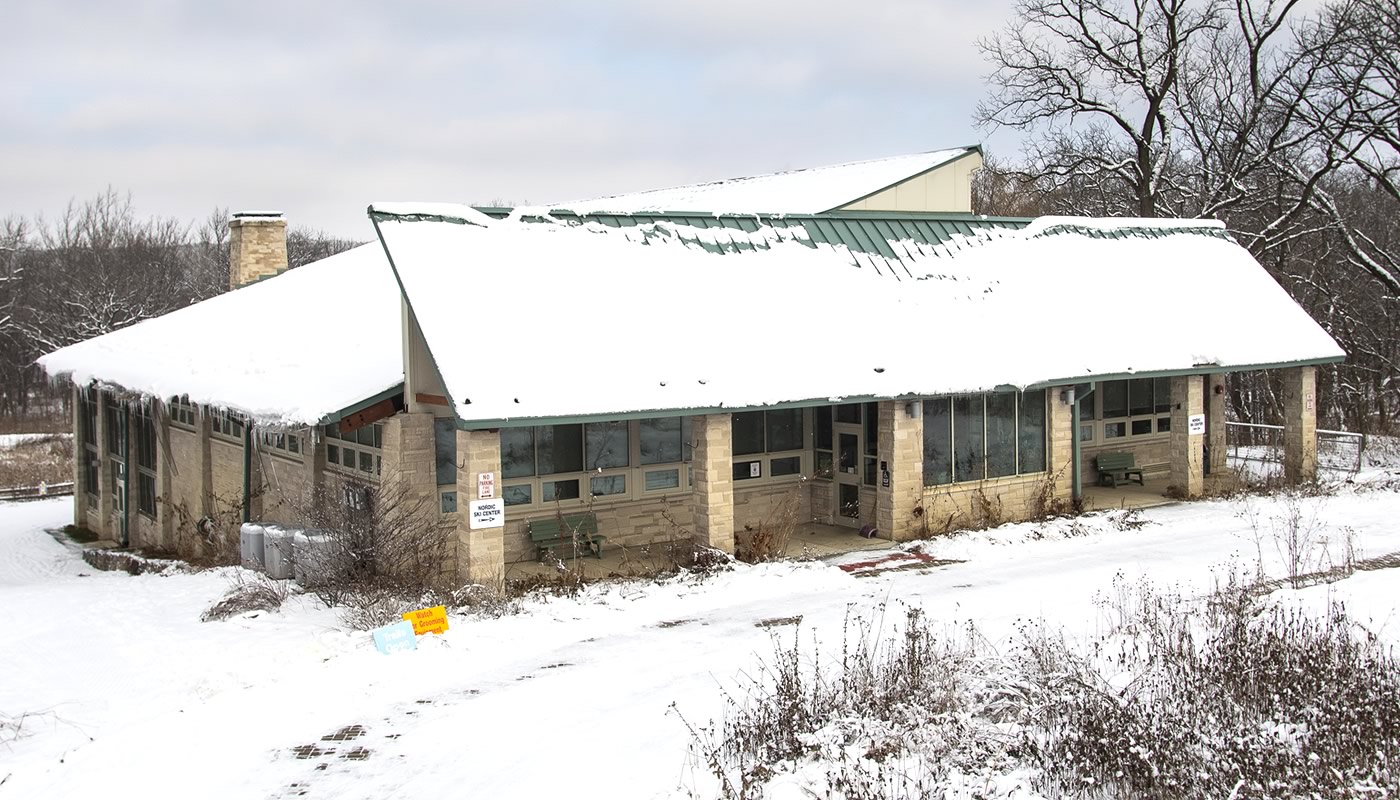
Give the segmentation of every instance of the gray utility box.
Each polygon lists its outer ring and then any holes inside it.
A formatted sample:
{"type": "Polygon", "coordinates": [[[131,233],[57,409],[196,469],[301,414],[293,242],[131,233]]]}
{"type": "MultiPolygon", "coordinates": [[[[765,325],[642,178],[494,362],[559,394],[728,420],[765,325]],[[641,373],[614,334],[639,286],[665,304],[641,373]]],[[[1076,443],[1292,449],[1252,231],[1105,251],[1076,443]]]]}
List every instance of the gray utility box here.
{"type": "Polygon", "coordinates": [[[331,582],[337,577],[333,574],[336,570],[335,543],[332,537],[322,530],[309,529],[297,531],[294,536],[294,548],[296,555],[294,570],[295,581],[305,587],[331,582]]]}
{"type": "Polygon", "coordinates": [[[265,561],[265,532],[262,524],[249,522],[241,524],[240,531],[240,541],[241,563],[246,568],[260,570],[264,569],[265,561]]]}
{"type": "Polygon", "coordinates": [[[271,578],[282,580],[292,578],[295,562],[294,543],[294,531],[275,524],[264,524],[264,550],[266,574],[271,578]]]}

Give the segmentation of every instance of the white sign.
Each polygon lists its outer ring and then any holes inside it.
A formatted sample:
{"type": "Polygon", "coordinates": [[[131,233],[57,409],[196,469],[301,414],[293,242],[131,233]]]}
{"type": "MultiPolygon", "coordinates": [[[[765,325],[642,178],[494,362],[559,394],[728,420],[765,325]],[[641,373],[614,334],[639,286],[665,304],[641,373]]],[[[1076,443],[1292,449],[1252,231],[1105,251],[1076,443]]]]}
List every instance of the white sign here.
{"type": "Polygon", "coordinates": [[[496,496],[495,492],[496,484],[494,472],[478,473],[478,498],[483,499],[490,499],[496,496]]]}
{"type": "Polygon", "coordinates": [[[1206,419],[1204,414],[1189,415],[1188,422],[1188,435],[1202,435],[1205,433],[1206,419]]]}
{"type": "Polygon", "coordinates": [[[505,515],[503,498],[475,500],[469,502],[469,525],[471,529],[480,529],[500,527],[504,526],[505,515]]]}
{"type": "Polygon", "coordinates": [[[762,463],[759,461],[750,462],[750,470],[749,474],[751,478],[756,478],[761,477],[761,473],[762,463]]]}
{"type": "Polygon", "coordinates": [[[1314,396],[1311,394],[1305,394],[1305,410],[1310,412],[1313,411],[1314,405],[1314,396]]]}

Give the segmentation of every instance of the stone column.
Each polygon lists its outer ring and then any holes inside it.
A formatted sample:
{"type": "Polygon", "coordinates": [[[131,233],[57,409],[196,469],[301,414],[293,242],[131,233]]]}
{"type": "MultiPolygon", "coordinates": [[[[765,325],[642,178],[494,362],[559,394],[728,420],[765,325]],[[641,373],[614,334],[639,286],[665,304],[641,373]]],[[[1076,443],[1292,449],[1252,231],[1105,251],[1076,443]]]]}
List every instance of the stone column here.
{"type": "Polygon", "coordinates": [[[197,520],[210,515],[213,511],[213,468],[211,451],[212,421],[211,408],[201,404],[195,417],[195,427],[197,435],[196,459],[197,463],[193,468],[197,470],[199,491],[197,498],[197,507],[192,510],[197,520]]]}
{"type": "Polygon", "coordinates": [[[1190,433],[1190,417],[1203,415],[1203,378],[1199,375],[1171,377],[1170,485],[1170,490],[1188,498],[1200,496],[1204,489],[1203,460],[1204,435],[1190,433]]]}
{"type": "Polygon", "coordinates": [[[403,492],[411,495],[410,503],[429,502],[437,509],[433,425],[432,414],[404,413],[382,420],[382,467],[380,479],[381,491],[394,493],[403,492]]]}
{"type": "Polygon", "coordinates": [[[732,416],[727,413],[693,417],[693,496],[695,531],[699,542],[730,553],[734,552],[734,532],[732,441],[732,416]]]}
{"type": "Polygon", "coordinates": [[[1222,372],[1206,376],[1205,392],[1209,394],[1207,402],[1209,409],[1209,417],[1207,421],[1207,454],[1209,470],[1212,475],[1219,475],[1225,472],[1227,467],[1227,450],[1226,399],[1225,388],[1226,376],[1222,372]]]}
{"type": "MultiPolygon", "coordinates": [[[[471,528],[470,504],[477,496],[479,474],[492,472],[499,487],[501,479],[501,460],[500,433],[498,429],[485,430],[457,430],[457,480],[458,514],[456,563],[458,580],[499,590],[504,587],[505,562],[504,551],[504,527],[471,528]]],[[[432,417],[428,415],[427,440],[431,449],[433,441],[432,417]]]]}
{"type": "Polygon", "coordinates": [[[170,441],[169,407],[164,401],[158,402],[152,397],[150,408],[156,430],[156,451],[155,455],[156,473],[156,527],[161,549],[175,550],[175,512],[171,506],[173,482],[181,466],[175,462],[170,441]]]}
{"type": "Polygon", "coordinates": [[[1055,511],[1054,506],[1071,504],[1073,500],[1074,472],[1073,455],[1073,406],[1061,392],[1073,387],[1048,387],[1046,391],[1047,462],[1046,466],[1048,479],[1051,483],[1046,500],[1049,507],[1038,510],[1045,512],[1055,511]]]}
{"type": "Polygon", "coordinates": [[[1315,480],[1317,471],[1316,407],[1316,369],[1312,366],[1283,369],[1284,431],[1284,463],[1286,479],[1290,484],[1315,480]]]}
{"type": "Polygon", "coordinates": [[[877,451],[880,465],[877,487],[876,524],[880,534],[896,541],[906,541],[915,538],[922,529],[915,510],[920,508],[923,495],[923,457],[922,402],[912,401],[881,401],[878,405],[877,451]]]}

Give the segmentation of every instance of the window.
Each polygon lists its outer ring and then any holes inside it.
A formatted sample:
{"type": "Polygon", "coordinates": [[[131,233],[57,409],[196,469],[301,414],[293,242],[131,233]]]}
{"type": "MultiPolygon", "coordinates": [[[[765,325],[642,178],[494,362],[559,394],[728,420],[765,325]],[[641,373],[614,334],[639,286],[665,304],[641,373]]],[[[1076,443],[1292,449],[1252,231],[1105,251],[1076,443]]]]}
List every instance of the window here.
{"type": "Polygon", "coordinates": [[[274,454],[298,460],[302,459],[303,448],[299,432],[276,432],[264,431],[260,436],[261,447],[274,454]]]}
{"type": "Polygon", "coordinates": [[[115,511],[120,512],[126,508],[127,450],[127,419],[125,406],[120,404],[110,394],[104,394],[103,411],[107,445],[110,493],[113,499],[115,511]]]}
{"type": "MultiPolygon", "coordinates": [[[[436,418],[434,422],[434,436],[436,471],[436,482],[438,486],[455,485],[457,480],[457,443],[455,418],[436,418]]],[[[455,495],[452,502],[455,511],[455,495]]],[[[447,511],[444,504],[444,513],[452,513],[447,511]]]]}
{"type": "Polygon", "coordinates": [[[154,518],[156,511],[156,486],[157,440],[156,427],[153,417],[153,409],[148,405],[143,404],[138,410],[136,417],[136,436],[138,491],[138,512],[148,517],[154,518]]]}
{"type": "Polygon", "coordinates": [[[189,403],[187,396],[171,397],[167,407],[170,423],[178,427],[193,430],[196,423],[196,411],[194,406],[189,403]]]}
{"type": "MultiPolygon", "coordinates": [[[[1081,420],[1101,420],[1102,438],[1106,440],[1120,438],[1146,436],[1169,431],[1170,425],[1169,418],[1164,428],[1157,419],[1158,415],[1168,413],[1171,408],[1171,378],[1137,378],[1102,382],[1097,390],[1081,404],[1081,420]]],[[[1085,424],[1081,436],[1082,441],[1093,441],[1096,424],[1085,424]]]]}
{"type": "Polygon", "coordinates": [[[802,409],[774,409],[733,413],[732,418],[733,465],[732,476],[736,482],[761,478],[801,475],[801,451],[805,449],[804,413],[802,409]],[[739,459],[738,456],[756,456],[748,459],[739,459]],[[784,454],[770,459],[766,456],[784,454]]]}
{"type": "Polygon", "coordinates": [[[90,393],[84,390],[79,397],[81,428],[81,441],[82,445],[77,457],[82,459],[82,491],[86,494],[89,507],[96,508],[99,489],[99,473],[101,466],[97,442],[98,402],[90,393]]]}
{"type": "Polygon", "coordinates": [[[235,441],[242,444],[244,435],[242,417],[235,412],[231,412],[226,409],[218,409],[211,415],[211,429],[214,436],[235,441]]]}
{"type": "Polygon", "coordinates": [[[1045,451],[1046,391],[1037,390],[1021,393],[1011,392],[932,398],[923,401],[924,431],[924,484],[932,486],[1045,471],[1045,451]]]}
{"type": "Polygon", "coordinates": [[[322,433],[326,441],[325,463],[329,467],[343,473],[354,474],[363,478],[377,479],[382,474],[382,441],[383,431],[381,423],[371,423],[350,431],[341,431],[338,422],[323,426],[322,433]]]}
{"type": "Polygon", "coordinates": [[[686,417],[665,417],[631,421],[619,420],[501,429],[501,495],[507,506],[582,500],[590,498],[625,499],[639,494],[685,488],[680,468],[654,469],[659,465],[678,465],[691,459],[691,420],[686,417]]]}

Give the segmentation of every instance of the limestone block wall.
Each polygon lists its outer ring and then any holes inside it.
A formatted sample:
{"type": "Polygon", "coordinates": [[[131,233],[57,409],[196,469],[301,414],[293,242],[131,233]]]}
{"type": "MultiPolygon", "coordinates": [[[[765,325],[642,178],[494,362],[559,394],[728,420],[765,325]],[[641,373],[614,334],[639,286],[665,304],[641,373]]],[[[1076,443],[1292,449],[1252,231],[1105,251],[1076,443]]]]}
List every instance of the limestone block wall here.
{"type": "Polygon", "coordinates": [[[1317,471],[1316,404],[1316,367],[1308,366],[1283,370],[1284,428],[1284,466],[1286,479],[1293,483],[1314,480],[1317,471]]]}
{"type": "Polygon", "coordinates": [[[733,525],[736,532],[741,531],[747,526],[757,526],[776,522],[781,514],[782,506],[792,498],[797,502],[797,522],[801,524],[811,520],[812,509],[810,488],[811,481],[802,482],[794,480],[785,482],[754,486],[739,484],[733,489],[733,525]]]}
{"type": "Polygon", "coordinates": [[[232,510],[242,504],[244,487],[243,474],[244,469],[242,444],[226,439],[211,436],[210,445],[210,515],[221,519],[232,515],[232,510]]]}
{"type": "Polygon", "coordinates": [[[923,497],[923,422],[921,404],[907,404],[902,402],[882,401],[878,407],[878,458],[889,472],[888,487],[882,474],[877,488],[868,491],[874,498],[869,502],[863,489],[861,499],[861,515],[863,524],[869,510],[880,536],[902,541],[913,538],[921,527],[920,516],[914,512],[923,497]]]}
{"type": "Polygon", "coordinates": [[[1171,396],[1172,400],[1170,442],[1170,478],[1172,490],[1186,497],[1198,497],[1204,490],[1204,435],[1189,433],[1189,417],[1203,414],[1203,381],[1201,375],[1171,377],[1171,396]]]}
{"type": "MultiPolygon", "coordinates": [[[[455,559],[457,576],[460,581],[498,588],[504,584],[505,564],[504,527],[474,529],[470,527],[470,515],[465,512],[472,498],[476,497],[478,477],[481,473],[493,473],[499,477],[501,470],[500,433],[494,430],[457,431],[457,487],[459,507],[455,559]]],[[[428,441],[431,447],[432,437],[431,415],[422,415],[428,418],[428,441]]]]}
{"type": "Polygon", "coordinates": [[[256,455],[262,482],[262,503],[261,520],[295,523],[304,518],[311,502],[313,489],[305,462],[260,449],[256,455]]]}
{"type": "Polygon", "coordinates": [[[507,508],[503,540],[506,563],[536,561],[538,553],[534,544],[530,541],[527,528],[529,521],[539,519],[553,519],[559,512],[567,515],[590,510],[597,516],[600,535],[608,537],[606,547],[622,546],[631,549],[681,539],[693,532],[693,513],[690,492],[681,493],[643,500],[606,503],[597,502],[590,509],[583,505],[555,509],[536,509],[530,512],[513,513],[507,508]]]}
{"type": "Polygon", "coordinates": [[[697,416],[693,420],[692,434],[695,439],[692,464],[695,513],[694,528],[699,542],[733,553],[735,525],[732,468],[732,417],[728,413],[697,416]]]}
{"type": "Polygon", "coordinates": [[[933,536],[956,530],[980,527],[1031,518],[1041,509],[1045,498],[1054,496],[1057,482],[1053,474],[1048,472],[924,488],[922,499],[922,513],[910,527],[908,537],[915,538],[933,536]]]}

